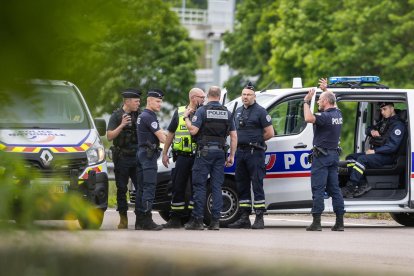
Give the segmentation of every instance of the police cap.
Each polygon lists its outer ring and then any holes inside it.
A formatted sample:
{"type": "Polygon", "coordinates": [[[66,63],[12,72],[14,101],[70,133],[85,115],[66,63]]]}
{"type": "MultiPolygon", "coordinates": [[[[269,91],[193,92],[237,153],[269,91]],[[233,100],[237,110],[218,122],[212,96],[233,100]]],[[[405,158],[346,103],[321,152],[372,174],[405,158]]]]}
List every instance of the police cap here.
{"type": "Polygon", "coordinates": [[[377,105],[379,105],[379,108],[381,108],[388,105],[394,106],[395,105],[391,102],[381,102],[377,105]]]}
{"type": "Polygon", "coordinates": [[[156,98],[163,99],[164,95],[163,91],[159,89],[150,89],[147,94],[147,97],[152,97],[156,98]]]}
{"type": "Polygon", "coordinates": [[[249,81],[248,81],[244,88],[245,89],[253,90],[254,92],[255,88],[251,82],[249,81]]]}
{"type": "Polygon", "coordinates": [[[132,88],[128,88],[124,90],[123,89],[122,94],[121,92],[123,98],[140,98],[140,97],[142,93],[137,89],[132,88]]]}

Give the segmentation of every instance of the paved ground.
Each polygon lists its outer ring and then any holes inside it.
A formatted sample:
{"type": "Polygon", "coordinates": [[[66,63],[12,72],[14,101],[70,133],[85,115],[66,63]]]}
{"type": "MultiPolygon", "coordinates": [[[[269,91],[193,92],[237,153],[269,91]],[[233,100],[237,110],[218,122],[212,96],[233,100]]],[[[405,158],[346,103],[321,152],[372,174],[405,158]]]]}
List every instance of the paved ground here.
{"type": "MultiPolygon", "coordinates": [[[[289,264],[308,267],[315,269],[319,267],[327,267],[340,271],[351,271],[381,274],[414,274],[414,229],[401,226],[393,221],[365,219],[345,219],[346,232],[331,232],[330,228],[334,222],[334,216],[324,216],[322,219],[324,227],[322,232],[306,232],[305,227],[311,223],[311,215],[271,215],[265,216],[266,229],[262,230],[245,230],[223,229],[219,231],[187,231],[183,229],[167,229],[157,232],[132,230],[135,220],[133,212],[129,212],[129,230],[117,230],[118,216],[115,210],[107,210],[101,231],[67,231],[67,229],[79,229],[77,222],[40,222],[42,230],[41,236],[54,243],[61,244],[80,245],[87,244],[89,248],[105,248],[112,250],[127,252],[144,252],[158,258],[193,258],[217,261],[230,260],[235,260],[263,265],[289,264]]],[[[155,213],[153,218],[159,223],[165,222],[155,213]]]]}

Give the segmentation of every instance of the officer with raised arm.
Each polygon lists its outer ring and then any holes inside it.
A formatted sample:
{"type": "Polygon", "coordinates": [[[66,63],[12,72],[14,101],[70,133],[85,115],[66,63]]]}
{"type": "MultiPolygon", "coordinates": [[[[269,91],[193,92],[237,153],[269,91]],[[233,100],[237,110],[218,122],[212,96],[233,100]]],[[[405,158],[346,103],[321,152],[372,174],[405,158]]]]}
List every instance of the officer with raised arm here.
{"type": "Polygon", "coordinates": [[[336,220],[335,225],[330,229],[333,231],[344,231],[343,215],[345,214],[343,198],[339,187],[338,172],[340,135],[343,121],[341,112],[336,106],[336,98],[334,94],[327,90],[327,79],[321,79],[319,83],[321,88],[324,92],[320,95],[318,102],[319,111],[313,114],[310,108],[311,101],[315,93],[315,89],[310,90],[304,99],[304,117],[306,122],[314,124],[314,132],[312,156],[311,177],[311,184],[313,203],[312,211],[313,221],[311,225],[306,228],[307,231],[321,231],[321,215],[324,210],[324,195],[325,189],[332,198],[333,209],[336,215],[336,220]]]}
{"type": "Polygon", "coordinates": [[[263,180],[266,174],[265,163],[265,156],[266,146],[265,141],[274,136],[274,131],[271,119],[266,110],[255,102],[256,96],[253,85],[249,82],[243,90],[241,97],[243,105],[236,110],[236,123],[238,142],[236,156],[236,169],[235,174],[239,198],[239,206],[242,213],[241,218],[234,223],[229,225],[229,228],[243,228],[264,229],[264,224],[263,215],[265,211],[265,196],[263,186],[263,180]],[[252,207],[252,199],[251,190],[253,190],[254,199],[253,205],[256,215],[255,221],[252,227],[249,217],[252,207]]]}
{"type": "Polygon", "coordinates": [[[122,91],[123,103],[122,107],[114,111],[109,120],[107,131],[107,137],[108,141],[113,141],[113,146],[111,147],[117,191],[117,210],[120,216],[120,221],[118,225],[118,229],[128,229],[128,221],[127,214],[128,206],[126,197],[128,180],[130,178],[136,190],[137,187],[136,153],[138,149],[137,132],[137,128],[136,124],[138,116],[140,113],[139,109],[141,92],[137,89],[129,88],[122,91]]]}
{"type": "Polygon", "coordinates": [[[159,122],[155,113],[160,111],[163,98],[163,92],[158,89],[150,89],[147,94],[147,103],[146,107],[138,118],[137,124],[138,126],[138,145],[139,147],[137,156],[138,170],[138,185],[135,208],[136,217],[135,230],[162,230],[162,226],[155,223],[152,219],[152,207],[155,195],[157,175],[157,160],[160,155],[160,144],[165,142],[166,136],[164,132],[160,127],[159,122]]]}
{"type": "Polygon", "coordinates": [[[222,193],[221,189],[224,181],[224,172],[223,165],[232,166],[237,145],[237,135],[231,114],[226,107],[219,103],[221,92],[220,88],[216,86],[211,86],[207,95],[208,103],[197,110],[190,122],[189,116],[194,110],[189,108],[185,111],[184,116],[187,128],[192,136],[196,135],[197,150],[192,172],[192,181],[194,192],[194,204],[195,204],[190,222],[185,225],[185,230],[204,230],[203,220],[204,216],[204,208],[206,201],[207,180],[209,175],[212,192],[212,203],[211,214],[212,212],[211,222],[208,228],[210,230],[219,230],[219,220],[221,216],[220,212],[223,204],[222,193]],[[226,138],[229,132],[230,138],[230,153],[227,159],[226,144],[226,138]]]}

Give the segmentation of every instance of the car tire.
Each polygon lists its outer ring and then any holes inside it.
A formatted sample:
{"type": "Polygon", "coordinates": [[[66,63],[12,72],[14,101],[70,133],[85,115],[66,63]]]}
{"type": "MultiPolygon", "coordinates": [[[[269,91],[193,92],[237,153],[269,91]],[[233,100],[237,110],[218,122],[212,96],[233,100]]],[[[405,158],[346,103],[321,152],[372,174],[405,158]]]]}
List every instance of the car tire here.
{"type": "Polygon", "coordinates": [[[398,223],[405,226],[410,227],[414,227],[414,213],[390,213],[391,217],[398,223]]]}
{"type": "MultiPolygon", "coordinates": [[[[222,187],[223,205],[221,213],[220,223],[220,227],[226,228],[230,224],[236,221],[240,218],[241,214],[239,210],[239,201],[235,181],[231,179],[226,179],[222,187]]],[[[204,223],[209,226],[211,218],[212,195],[210,186],[207,193],[207,197],[205,209],[204,223]]]]}

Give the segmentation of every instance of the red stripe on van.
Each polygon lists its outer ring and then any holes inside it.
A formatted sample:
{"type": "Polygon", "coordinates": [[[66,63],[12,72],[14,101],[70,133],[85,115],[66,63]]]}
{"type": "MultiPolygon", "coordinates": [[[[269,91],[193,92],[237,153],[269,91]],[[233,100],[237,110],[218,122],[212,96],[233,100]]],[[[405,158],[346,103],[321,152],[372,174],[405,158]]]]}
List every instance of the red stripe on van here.
{"type": "Polygon", "coordinates": [[[272,174],[268,174],[267,173],[266,178],[284,178],[301,177],[310,177],[311,175],[311,173],[310,172],[307,172],[303,173],[290,173],[272,174]]]}

